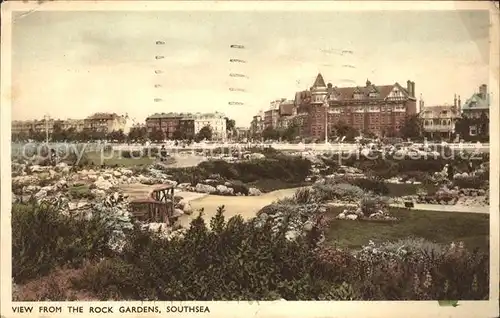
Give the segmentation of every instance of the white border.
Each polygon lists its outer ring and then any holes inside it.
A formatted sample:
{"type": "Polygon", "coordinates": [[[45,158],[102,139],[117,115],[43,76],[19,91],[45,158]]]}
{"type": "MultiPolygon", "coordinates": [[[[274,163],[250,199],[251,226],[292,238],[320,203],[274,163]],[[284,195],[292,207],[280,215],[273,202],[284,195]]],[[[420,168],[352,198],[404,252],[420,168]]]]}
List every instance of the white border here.
{"type": "MultiPolygon", "coordinates": [[[[490,40],[490,76],[489,85],[492,95],[490,134],[492,140],[490,144],[491,167],[490,180],[490,246],[491,252],[490,301],[472,302],[459,301],[459,307],[439,307],[437,301],[421,302],[263,302],[256,303],[220,302],[202,303],[210,306],[211,313],[206,315],[217,317],[227,316],[236,317],[350,317],[420,317],[435,316],[472,317],[496,317],[499,312],[499,210],[499,125],[500,119],[499,104],[499,58],[499,12],[491,2],[456,1],[380,1],[353,2],[345,1],[308,1],[298,2],[276,1],[241,1],[221,2],[205,1],[201,2],[151,1],[130,2],[114,1],[88,2],[82,1],[46,2],[41,4],[31,3],[10,2],[2,4],[1,53],[1,137],[1,177],[2,181],[1,194],[1,285],[0,294],[1,314],[6,317],[17,316],[11,312],[11,233],[10,225],[11,191],[10,141],[11,95],[11,23],[13,11],[153,11],[157,10],[184,11],[242,11],[249,10],[272,11],[328,11],[430,10],[490,10],[491,19],[490,40]]],[[[114,306],[123,305],[146,305],[140,302],[113,302],[114,306]]],[[[97,303],[81,302],[72,302],[71,305],[80,305],[86,307],[97,303]]],[[[189,317],[197,314],[168,314],[164,313],[160,315],[189,317]]],[[[65,317],[69,315],[67,311],[57,315],[49,315],[65,317]]],[[[50,303],[66,308],[67,303],[50,303]]],[[[35,312],[29,316],[49,316],[35,312]]],[[[166,301],[157,305],[166,306],[166,301]]],[[[183,301],[183,306],[191,303],[183,301]]],[[[18,305],[30,303],[15,303],[18,305]]],[[[124,315],[117,313],[109,315],[124,315]]]]}

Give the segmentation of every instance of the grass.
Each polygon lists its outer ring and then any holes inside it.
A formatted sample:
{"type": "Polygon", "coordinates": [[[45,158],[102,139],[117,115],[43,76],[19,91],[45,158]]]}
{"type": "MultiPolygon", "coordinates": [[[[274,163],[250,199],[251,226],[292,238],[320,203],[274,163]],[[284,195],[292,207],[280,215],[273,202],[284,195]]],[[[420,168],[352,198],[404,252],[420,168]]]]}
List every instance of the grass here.
{"type": "Polygon", "coordinates": [[[430,194],[435,193],[439,187],[433,184],[408,184],[404,183],[400,184],[390,183],[386,183],[386,185],[389,190],[388,196],[393,197],[397,197],[417,194],[418,189],[423,188],[430,194]]]}
{"type": "MultiPolygon", "coordinates": [[[[489,251],[489,215],[470,213],[454,213],[434,211],[410,210],[398,208],[390,208],[390,213],[401,221],[394,223],[342,220],[333,219],[325,234],[328,241],[342,247],[359,248],[371,240],[375,242],[395,241],[409,237],[423,238],[433,242],[447,244],[462,241],[466,247],[473,249],[478,248],[483,251],[489,251]]],[[[342,211],[344,207],[332,207],[329,212],[336,215],[342,211]]]]}
{"type": "Polygon", "coordinates": [[[133,158],[126,158],[120,157],[120,151],[114,151],[113,155],[109,152],[103,152],[105,153],[97,152],[91,152],[87,153],[87,157],[89,162],[93,162],[95,165],[99,165],[104,164],[110,166],[114,166],[131,167],[152,164],[156,159],[147,157],[133,158]]]}
{"type": "Polygon", "coordinates": [[[247,187],[254,187],[260,190],[265,193],[283,189],[286,189],[300,187],[304,187],[312,185],[314,183],[308,182],[292,183],[284,181],[277,179],[260,179],[253,182],[247,183],[247,187]]]}

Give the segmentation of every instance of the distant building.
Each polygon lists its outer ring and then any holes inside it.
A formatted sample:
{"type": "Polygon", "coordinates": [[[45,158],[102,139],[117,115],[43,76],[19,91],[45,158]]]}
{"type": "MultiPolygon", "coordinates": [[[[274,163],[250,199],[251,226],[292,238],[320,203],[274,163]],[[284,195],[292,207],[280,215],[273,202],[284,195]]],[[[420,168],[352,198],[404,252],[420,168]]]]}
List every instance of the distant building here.
{"type": "Polygon", "coordinates": [[[295,102],[292,100],[285,100],[279,105],[279,109],[278,128],[281,129],[286,129],[292,123],[294,118],[297,114],[297,110],[295,106],[295,102]]]}
{"type": "Polygon", "coordinates": [[[129,123],[128,116],[122,116],[115,113],[96,113],[84,119],[84,129],[87,129],[91,131],[109,133],[115,131],[122,130],[126,135],[130,129],[131,123],[129,123]]]}
{"type": "Polygon", "coordinates": [[[354,128],[361,133],[368,132],[381,136],[399,132],[407,116],[416,114],[415,82],[407,81],[407,88],[403,87],[398,83],[378,86],[367,80],[364,87],[334,87],[330,84],[326,85],[322,75],[318,74],[313,86],[308,90],[296,93],[295,101],[297,108],[297,115],[294,120],[300,127],[300,135],[320,139],[324,139],[326,129],[330,132],[337,123],[342,122],[349,126],[354,128]]]}
{"type": "Polygon", "coordinates": [[[439,137],[444,138],[452,138],[455,133],[455,124],[460,118],[460,95],[457,99],[455,95],[454,105],[432,106],[426,106],[420,109],[419,117],[422,121],[423,129],[426,135],[431,138],[439,137]]]}
{"type": "Polygon", "coordinates": [[[27,120],[23,121],[17,120],[11,122],[11,130],[12,134],[24,134],[28,135],[34,128],[34,125],[35,121],[33,120],[27,120]]]}
{"type": "Polygon", "coordinates": [[[84,119],[69,119],[61,121],[60,126],[61,124],[61,129],[66,130],[72,129],[77,132],[79,132],[83,131],[85,126],[85,122],[84,119]]]}
{"type": "Polygon", "coordinates": [[[250,129],[245,127],[237,127],[235,128],[236,134],[236,138],[239,140],[245,139],[250,137],[250,129]]]}
{"type": "Polygon", "coordinates": [[[259,137],[264,129],[264,114],[265,113],[261,112],[258,114],[253,116],[250,126],[249,132],[252,138],[253,137],[259,137]]]}
{"type": "Polygon", "coordinates": [[[227,138],[227,134],[226,117],[224,114],[217,112],[213,113],[199,113],[193,114],[194,122],[194,130],[196,135],[202,128],[206,126],[210,126],[212,130],[212,140],[218,140],[225,141],[227,138]]]}
{"type": "Polygon", "coordinates": [[[148,133],[152,133],[154,131],[163,131],[165,138],[170,139],[174,139],[175,133],[180,127],[180,120],[189,115],[185,114],[182,114],[170,112],[168,113],[156,113],[146,118],[146,126],[148,133]]]}
{"type": "MultiPolygon", "coordinates": [[[[479,91],[475,93],[468,99],[465,102],[461,108],[462,113],[462,117],[470,119],[479,119],[483,117],[489,120],[489,113],[491,98],[487,88],[487,84],[483,84],[479,87],[479,91]]],[[[481,132],[482,129],[488,130],[489,124],[484,125],[476,124],[472,123],[469,127],[469,135],[474,136],[483,133],[487,134],[487,131],[481,132]]]]}
{"type": "Polygon", "coordinates": [[[279,109],[271,109],[264,112],[264,129],[269,128],[271,128],[276,129],[278,125],[279,115],[279,109]]]}

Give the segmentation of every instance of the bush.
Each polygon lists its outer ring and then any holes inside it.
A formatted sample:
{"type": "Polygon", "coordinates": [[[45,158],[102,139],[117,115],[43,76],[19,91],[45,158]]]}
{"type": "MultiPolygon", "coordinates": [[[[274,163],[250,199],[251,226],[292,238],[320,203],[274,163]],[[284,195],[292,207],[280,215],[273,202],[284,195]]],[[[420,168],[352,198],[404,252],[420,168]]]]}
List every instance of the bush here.
{"type": "MultiPolygon", "coordinates": [[[[166,238],[154,232],[144,230],[137,224],[127,232],[124,246],[120,253],[106,253],[105,238],[109,230],[94,222],[74,220],[60,215],[52,209],[17,205],[13,212],[13,273],[16,284],[30,277],[45,273],[61,264],[73,263],[83,259],[93,261],[72,279],[72,286],[48,288],[42,299],[59,300],[69,288],[101,300],[173,300],[273,300],[283,298],[289,300],[416,300],[454,299],[483,300],[489,298],[489,259],[487,254],[467,251],[462,245],[441,246],[421,240],[410,240],[392,243],[371,244],[360,251],[354,252],[317,244],[317,240],[311,236],[299,237],[294,241],[287,240],[283,231],[274,229],[271,221],[258,228],[253,220],[245,221],[240,215],[225,221],[222,208],[210,221],[210,230],[200,216],[193,220],[184,237],[166,238]]],[[[286,207],[275,204],[273,210],[286,207]]]]}
{"type": "Polygon", "coordinates": [[[471,176],[467,177],[463,177],[455,178],[453,181],[453,186],[464,189],[483,189],[488,188],[488,184],[489,182],[483,178],[475,176],[471,176]]]}
{"type": "Polygon", "coordinates": [[[84,261],[112,255],[107,243],[112,235],[111,229],[101,222],[98,214],[90,221],[70,217],[62,214],[53,207],[45,204],[39,205],[35,203],[29,204],[13,204],[12,209],[12,273],[15,282],[20,283],[30,279],[44,275],[57,266],[69,266],[76,267],[82,265],[84,261]]]}
{"type": "Polygon", "coordinates": [[[360,205],[362,211],[364,215],[369,217],[371,215],[381,210],[383,211],[387,209],[388,205],[382,198],[378,197],[366,197],[361,200],[360,205]]]}
{"type": "Polygon", "coordinates": [[[351,184],[357,186],[366,191],[369,191],[375,194],[382,195],[388,195],[389,193],[389,189],[383,180],[371,178],[372,179],[364,178],[356,178],[351,181],[351,184]]]}
{"type": "Polygon", "coordinates": [[[345,183],[339,183],[337,184],[333,183],[327,183],[323,184],[315,184],[313,187],[317,196],[320,201],[338,200],[351,201],[356,201],[362,198],[365,194],[363,190],[357,186],[345,183]]]}
{"type": "Polygon", "coordinates": [[[147,155],[147,153],[140,150],[131,150],[133,151],[127,150],[125,150],[121,152],[122,159],[123,158],[129,159],[132,158],[140,158],[146,155],[147,155]]]}

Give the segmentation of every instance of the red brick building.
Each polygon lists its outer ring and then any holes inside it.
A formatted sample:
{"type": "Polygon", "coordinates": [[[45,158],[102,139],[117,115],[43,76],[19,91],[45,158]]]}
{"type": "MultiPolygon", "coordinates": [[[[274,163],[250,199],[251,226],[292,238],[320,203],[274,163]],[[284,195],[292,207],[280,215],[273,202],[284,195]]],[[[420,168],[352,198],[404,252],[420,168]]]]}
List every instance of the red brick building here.
{"type": "Polygon", "coordinates": [[[174,139],[177,134],[185,138],[194,138],[194,119],[190,114],[176,113],[161,113],[159,114],[154,114],[146,118],[146,126],[149,133],[155,130],[159,130],[163,131],[167,139],[174,139]]]}
{"type": "Polygon", "coordinates": [[[380,136],[384,136],[392,132],[397,133],[408,115],[416,114],[415,82],[408,81],[406,88],[397,83],[390,85],[384,85],[378,86],[367,80],[365,86],[347,87],[334,87],[330,84],[326,85],[323,76],[319,74],[310,90],[296,93],[295,101],[297,108],[297,115],[294,120],[300,127],[301,135],[324,140],[326,125],[330,134],[336,124],[342,122],[351,127],[357,129],[360,133],[369,132],[380,136]]]}

